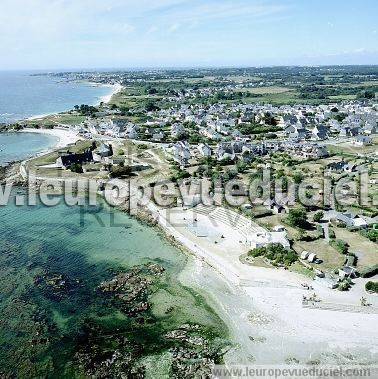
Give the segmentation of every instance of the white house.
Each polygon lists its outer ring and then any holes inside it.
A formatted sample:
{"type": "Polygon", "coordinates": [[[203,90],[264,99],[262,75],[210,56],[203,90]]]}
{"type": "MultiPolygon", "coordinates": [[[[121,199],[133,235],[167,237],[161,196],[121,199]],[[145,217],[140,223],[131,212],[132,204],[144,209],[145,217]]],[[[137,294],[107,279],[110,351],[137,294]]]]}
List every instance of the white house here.
{"type": "Polygon", "coordinates": [[[207,157],[211,156],[212,152],[211,148],[210,147],[207,143],[199,143],[197,148],[199,152],[202,156],[207,157]]]}

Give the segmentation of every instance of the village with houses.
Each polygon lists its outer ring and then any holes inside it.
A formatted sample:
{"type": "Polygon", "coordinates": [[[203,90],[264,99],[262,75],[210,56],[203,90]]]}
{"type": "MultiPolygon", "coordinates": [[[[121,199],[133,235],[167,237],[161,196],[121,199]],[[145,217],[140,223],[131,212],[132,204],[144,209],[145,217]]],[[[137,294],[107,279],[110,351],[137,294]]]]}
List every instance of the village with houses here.
{"type": "Polygon", "coordinates": [[[0,379],[243,379],[256,377],[269,379],[378,378],[378,0],[316,1],[282,0],[2,0],[0,16],[0,254],[0,379]]]}
{"type": "Polygon", "coordinates": [[[159,218],[164,214],[165,221],[189,243],[206,250],[215,248],[219,255],[229,255],[223,264],[228,273],[239,266],[282,267],[314,279],[317,285],[328,289],[353,292],[363,306],[368,302],[365,287],[378,272],[378,191],[378,102],[367,90],[359,98],[334,101],[330,96],[327,101],[280,104],[274,97],[275,83],[265,78],[261,81],[240,77],[224,78],[210,85],[207,78],[186,82],[179,70],[176,78],[170,73],[157,79],[147,72],[142,80],[135,77],[136,73],[131,73],[127,80],[120,74],[90,74],[74,78],[120,86],[109,102],[94,106],[77,106],[65,114],[32,121],[27,127],[61,130],[75,134],[78,140],[75,144],[52,154],[31,160],[28,164],[40,178],[82,176],[87,178],[128,180],[135,185],[149,188],[160,187],[169,181],[174,185],[169,206],[151,205],[149,211],[159,218]],[[255,179],[265,183],[264,171],[269,172],[270,179],[281,184],[281,191],[274,193],[272,183],[268,195],[250,194],[250,185],[255,179]],[[301,203],[296,192],[304,180],[315,185],[313,190],[306,189],[307,198],[317,196],[321,199],[314,204],[301,203]],[[204,205],[200,194],[204,181],[209,185],[206,195],[222,194],[221,200],[204,205]],[[271,103],[245,97],[245,92],[251,89],[274,96],[271,103]],[[197,188],[189,199],[183,199],[181,188],[182,184],[197,188]],[[229,191],[233,199],[231,203],[223,200],[229,181],[237,181],[229,191]],[[167,89],[167,82],[175,88],[176,79],[186,83],[186,90],[167,89]],[[295,190],[292,196],[285,195],[292,183],[295,190]],[[324,182],[326,177],[329,182],[328,195],[324,182]],[[334,197],[337,190],[342,199],[334,197]],[[229,94],[243,94],[235,98],[229,94]],[[362,284],[354,287],[355,280],[362,284]]]}

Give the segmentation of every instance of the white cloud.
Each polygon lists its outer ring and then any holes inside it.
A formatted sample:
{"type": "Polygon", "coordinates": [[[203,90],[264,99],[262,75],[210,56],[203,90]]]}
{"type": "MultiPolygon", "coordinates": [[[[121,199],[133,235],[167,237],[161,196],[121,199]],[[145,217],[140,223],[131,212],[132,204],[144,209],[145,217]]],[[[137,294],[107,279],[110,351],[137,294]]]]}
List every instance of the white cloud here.
{"type": "Polygon", "coordinates": [[[241,0],[233,1],[210,1],[206,2],[193,0],[195,1],[190,1],[182,2],[180,6],[164,8],[161,11],[160,17],[165,18],[172,18],[177,20],[177,22],[196,22],[200,20],[210,20],[230,18],[238,19],[243,18],[259,18],[264,17],[284,11],[287,7],[287,6],[257,1],[245,1],[241,0]]]}
{"type": "Polygon", "coordinates": [[[186,28],[193,29],[201,22],[229,18],[251,18],[264,17],[281,11],[285,8],[280,5],[275,5],[253,1],[238,0],[234,1],[226,0],[210,0],[206,2],[197,0],[109,0],[105,1],[101,0],[2,0],[0,18],[0,40],[7,41],[11,45],[15,40],[27,43],[47,43],[52,40],[56,42],[87,38],[91,35],[94,39],[97,33],[102,33],[110,36],[117,33],[128,34],[134,31],[138,24],[153,24],[156,29],[167,30],[166,25],[170,25],[168,31],[175,32],[185,24],[186,28]]]}

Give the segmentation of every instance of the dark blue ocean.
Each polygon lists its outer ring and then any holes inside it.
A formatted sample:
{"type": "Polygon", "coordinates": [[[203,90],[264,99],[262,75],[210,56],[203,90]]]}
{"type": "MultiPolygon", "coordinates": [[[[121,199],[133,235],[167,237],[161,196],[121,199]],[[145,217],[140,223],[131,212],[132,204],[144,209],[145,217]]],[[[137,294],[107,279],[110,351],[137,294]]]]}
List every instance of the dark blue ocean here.
{"type": "Polygon", "coordinates": [[[33,76],[36,72],[6,71],[0,71],[0,123],[7,123],[33,116],[65,111],[72,108],[77,104],[89,104],[93,105],[100,102],[101,98],[111,93],[111,88],[104,86],[94,86],[88,83],[78,82],[69,82],[61,79],[48,76],[33,76]]]}
{"type": "MultiPolygon", "coordinates": [[[[0,123],[8,123],[24,119],[28,117],[39,115],[59,112],[71,109],[77,104],[95,104],[100,102],[102,97],[109,95],[112,91],[112,88],[105,86],[95,86],[89,83],[77,82],[70,82],[49,76],[35,76],[39,72],[4,71],[0,71],[0,123]]],[[[12,161],[24,159],[54,146],[57,140],[54,137],[29,133],[25,134],[5,133],[7,134],[0,134],[0,166],[12,161]]]]}

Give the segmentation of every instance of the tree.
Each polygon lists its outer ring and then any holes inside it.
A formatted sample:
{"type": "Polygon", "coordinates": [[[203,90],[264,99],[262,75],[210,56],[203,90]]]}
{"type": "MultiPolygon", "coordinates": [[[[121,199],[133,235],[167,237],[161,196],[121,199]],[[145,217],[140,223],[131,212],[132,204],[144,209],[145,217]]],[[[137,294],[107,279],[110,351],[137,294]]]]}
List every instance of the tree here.
{"type": "Polygon", "coordinates": [[[367,237],[367,238],[373,242],[378,242],[378,229],[376,229],[372,228],[362,232],[363,235],[367,237]]]}
{"type": "Polygon", "coordinates": [[[349,279],[343,279],[338,285],[338,290],[343,291],[348,291],[350,289],[351,285],[351,283],[349,279]]]}
{"type": "Polygon", "coordinates": [[[298,258],[294,251],[285,249],[281,244],[277,243],[271,243],[264,246],[255,248],[249,251],[248,254],[249,256],[254,257],[262,256],[270,260],[273,264],[289,266],[297,260],[298,258]]]}
{"type": "Polygon", "coordinates": [[[308,227],[307,214],[306,210],[303,208],[298,208],[296,209],[290,209],[287,218],[287,223],[292,226],[302,228],[306,228],[308,227]]]}
{"type": "Polygon", "coordinates": [[[373,91],[365,90],[360,93],[358,97],[364,99],[371,99],[375,98],[375,92],[373,91]]]}
{"type": "Polygon", "coordinates": [[[247,164],[239,160],[238,160],[235,166],[236,169],[238,173],[244,173],[247,169],[247,164]]]}
{"type": "Polygon", "coordinates": [[[202,137],[200,134],[189,134],[188,138],[187,138],[189,143],[192,144],[197,144],[203,141],[204,141],[203,135],[202,137]]]}
{"type": "Polygon", "coordinates": [[[161,109],[154,103],[155,102],[150,101],[146,103],[145,108],[146,112],[157,111],[161,109]]]}
{"type": "Polygon", "coordinates": [[[336,239],[338,240],[331,241],[331,245],[339,252],[342,254],[346,255],[348,252],[348,244],[344,241],[340,239],[336,239]]]}
{"type": "Polygon", "coordinates": [[[374,282],[370,281],[366,283],[365,287],[366,291],[376,293],[378,293],[378,282],[374,282]]]}
{"type": "Polygon", "coordinates": [[[315,213],[313,218],[314,222],[319,222],[323,219],[324,215],[324,212],[322,211],[318,211],[320,212],[315,213]]]}
{"type": "Polygon", "coordinates": [[[98,111],[96,107],[89,105],[83,104],[79,106],[81,107],[75,106],[75,110],[77,110],[81,115],[88,116],[92,116],[98,111]]]}
{"type": "Polygon", "coordinates": [[[294,172],[293,179],[296,184],[300,184],[303,180],[303,174],[299,172],[296,172],[295,174],[294,172]]]}
{"type": "Polygon", "coordinates": [[[83,171],[82,166],[78,163],[71,163],[68,167],[68,169],[72,172],[79,173],[83,173],[83,171]]]}
{"type": "Polygon", "coordinates": [[[157,94],[158,92],[156,88],[151,88],[149,89],[148,90],[148,94],[151,95],[157,94]]]}
{"type": "Polygon", "coordinates": [[[113,178],[117,178],[126,176],[130,176],[130,175],[132,172],[132,170],[130,166],[111,166],[109,172],[110,170],[110,176],[113,178]]]}

